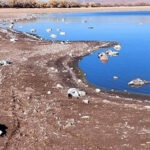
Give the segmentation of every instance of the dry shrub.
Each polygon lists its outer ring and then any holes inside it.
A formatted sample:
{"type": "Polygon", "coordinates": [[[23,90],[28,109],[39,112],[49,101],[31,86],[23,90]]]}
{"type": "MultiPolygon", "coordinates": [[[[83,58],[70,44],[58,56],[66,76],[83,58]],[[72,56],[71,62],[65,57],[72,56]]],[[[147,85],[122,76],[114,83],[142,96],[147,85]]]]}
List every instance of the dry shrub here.
{"type": "Polygon", "coordinates": [[[92,2],[90,2],[89,5],[91,7],[100,7],[102,5],[100,3],[92,2]]]}

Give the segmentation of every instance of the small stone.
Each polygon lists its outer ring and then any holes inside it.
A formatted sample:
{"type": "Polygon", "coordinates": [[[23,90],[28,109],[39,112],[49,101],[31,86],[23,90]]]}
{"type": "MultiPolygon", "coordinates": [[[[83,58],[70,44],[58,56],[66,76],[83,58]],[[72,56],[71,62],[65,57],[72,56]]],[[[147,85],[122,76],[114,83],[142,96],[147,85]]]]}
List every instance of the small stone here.
{"type": "Polygon", "coordinates": [[[53,72],[55,69],[54,67],[50,67],[50,68],[53,72]]]}
{"type": "Polygon", "coordinates": [[[53,93],[50,91],[47,92],[48,96],[49,95],[53,93]]]}
{"type": "Polygon", "coordinates": [[[116,80],[119,78],[116,76],[114,76],[113,79],[116,80]]]}
{"type": "Polygon", "coordinates": [[[150,106],[144,106],[144,108],[149,109],[150,109],[150,106]]]}
{"type": "Polygon", "coordinates": [[[83,116],[80,118],[85,119],[89,119],[91,117],[87,116],[83,116]]]}
{"type": "Polygon", "coordinates": [[[78,83],[81,83],[83,81],[80,79],[78,79],[78,83]]]}
{"type": "Polygon", "coordinates": [[[118,96],[116,96],[116,98],[121,98],[118,96]]]}
{"type": "Polygon", "coordinates": [[[4,131],[0,130],[0,136],[4,133],[2,132],[4,131]]]}
{"type": "Polygon", "coordinates": [[[101,90],[97,88],[96,90],[95,88],[96,93],[99,93],[101,90]]]}
{"type": "Polygon", "coordinates": [[[87,100],[83,100],[83,103],[88,104],[89,104],[89,100],[85,99],[87,100]]]}
{"type": "Polygon", "coordinates": [[[111,88],[111,92],[114,92],[116,90],[112,89],[111,88]]]}
{"type": "Polygon", "coordinates": [[[72,53],[69,53],[69,56],[72,57],[72,53]]]}
{"type": "Polygon", "coordinates": [[[64,87],[60,84],[57,84],[56,87],[58,88],[62,88],[64,87]]]}

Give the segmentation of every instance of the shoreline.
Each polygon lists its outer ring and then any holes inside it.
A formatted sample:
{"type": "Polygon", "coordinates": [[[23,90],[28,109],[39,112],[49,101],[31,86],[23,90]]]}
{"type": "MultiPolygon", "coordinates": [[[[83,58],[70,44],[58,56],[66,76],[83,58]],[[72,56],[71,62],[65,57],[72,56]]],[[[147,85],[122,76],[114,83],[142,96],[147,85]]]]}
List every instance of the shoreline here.
{"type": "MultiPolygon", "coordinates": [[[[49,149],[50,146],[53,150],[59,150],[63,149],[67,150],[71,149],[78,150],[89,149],[93,150],[100,149],[124,149],[126,148],[139,150],[143,149],[143,145],[149,150],[149,128],[150,102],[143,96],[144,100],[138,96],[134,98],[123,97],[113,91],[113,93],[103,92],[96,93],[94,86],[91,87],[83,82],[77,82],[82,78],[77,65],[80,58],[83,57],[100,48],[113,46],[117,44],[117,42],[97,41],[76,41],[62,44],[59,40],[54,42],[46,40],[42,40],[38,37],[36,37],[13,30],[0,28],[0,60],[8,60],[13,63],[8,66],[1,66],[0,75],[0,103],[1,101],[0,110],[1,114],[0,123],[5,124],[8,128],[6,136],[2,137],[2,142],[0,142],[0,147],[4,149],[28,149],[32,150],[39,149],[49,149]],[[79,88],[87,93],[84,97],[68,99],[67,94],[67,90],[70,88],[79,88]],[[9,42],[12,37],[16,38],[17,42],[9,42]],[[85,100],[89,100],[89,104],[82,102],[85,100]],[[88,51],[90,48],[91,52],[88,51]]],[[[0,18],[10,19],[30,18],[33,13],[26,10],[19,10],[25,12],[23,13],[14,12],[13,14],[0,14],[0,18]]]]}
{"type": "MultiPolygon", "coordinates": [[[[19,20],[13,19],[18,22],[20,21],[29,20],[30,20],[38,18],[39,17],[35,15],[37,15],[51,13],[68,13],[73,12],[71,13],[84,12],[86,13],[91,12],[113,12],[130,11],[150,11],[150,6],[121,6],[119,7],[112,7],[88,8],[22,8],[2,8],[3,9],[2,12],[8,11],[9,10],[14,13],[19,10],[22,13],[26,12],[27,14],[29,13],[30,14],[31,12],[35,14],[34,15],[29,17],[28,15],[26,17],[28,18],[17,19],[19,20]],[[37,10],[41,10],[37,12],[37,10]],[[28,10],[28,13],[27,12],[28,10]]],[[[150,95],[137,93],[128,92],[120,91],[116,91],[114,90],[113,92],[109,90],[101,88],[100,88],[102,92],[106,94],[118,95],[122,97],[123,98],[135,99],[146,100],[150,100],[150,95]]],[[[93,85],[87,81],[86,80],[84,75],[78,72],[81,72],[78,70],[80,70],[77,65],[79,60],[83,57],[88,55],[90,54],[86,54],[78,57],[72,62],[76,65],[72,66],[76,69],[75,72],[78,73],[78,77],[81,78],[85,82],[83,83],[89,85],[92,89],[97,88],[99,88],[93,85]]],[[[78,42],[95,42],[93,41],[75,41],[78,42]]],[[[34,36],[38,38],[42,38],[37,36],[36,34],[32,36],[34,36]]],[[[48,40],[44,40],[48,42],[50,41],[48,40]]],[[[5,22],[2,20],[3,24],[5,22]]],[[[7,20],[5,23],[8,23],[7,20]]],[[[31,34],[27,33],[30,35],[33,35],[31,34]]],[[[1,13],[1,8],[0,10],[1,13]]],[[[55,41],[58,42],[60,41],[55,41]]],[[[22,33],[21,31],[20,33],[22,33]]],[[[116,42],[117,44],[117,41],[116,42]]]]}

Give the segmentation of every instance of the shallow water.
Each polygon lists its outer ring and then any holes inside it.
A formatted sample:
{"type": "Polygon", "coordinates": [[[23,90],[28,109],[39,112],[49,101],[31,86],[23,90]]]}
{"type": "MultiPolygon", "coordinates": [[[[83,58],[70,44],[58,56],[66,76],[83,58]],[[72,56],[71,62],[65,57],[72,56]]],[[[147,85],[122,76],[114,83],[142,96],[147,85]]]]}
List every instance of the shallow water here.
{"type": "Polygon", "coordinates": [[[122,48],[119,52],[119,56],[115,57],[109,57],[109,60],[107,64],[101,63],[97,56],[100,52],[107,50],[106,49],[100,50],[85,57],[79,62],[79,66],[83,71],[86,75],[86,80],[90,83],[98,87],[110,90],[114,89],[118,91],[123,91],[125,90],[129,92],[146,94],[150,94],[150,85],[146,85],[142,87],[138,88],[133,88],[128,86],[128,82],[138,77],[150,81],[150,45],[150,12],[111,12],[107,13],[80,13],[60,14],[42,15],[39,19],[31,21],[27,21],[16,23],[14,29],[21,31],[30,33],[30,29],[34,28],[38,31],[35,33],[45,39],[51,40],[66,40],[77,41],[81,40],[104,41],[116,41],[121,44],[122,48]],[[59,28],[67,33],[65,36],[61,36],[58,31],[55,30],[59,28]],[[50,34],[56,34],[58,38],[52,39],[50,36],[50,34]],[[48,34],[46,31],[47,28],[51,28],[54,30],[48,34]],[[118,80],[114,80],[112,76],[117,76],[120,78],[118,80]],[[87,20],[87,23],[82,23],[83,20],[87,20]],[[93,29],[89,29],[88,27],[94,27],[93,29]]]}

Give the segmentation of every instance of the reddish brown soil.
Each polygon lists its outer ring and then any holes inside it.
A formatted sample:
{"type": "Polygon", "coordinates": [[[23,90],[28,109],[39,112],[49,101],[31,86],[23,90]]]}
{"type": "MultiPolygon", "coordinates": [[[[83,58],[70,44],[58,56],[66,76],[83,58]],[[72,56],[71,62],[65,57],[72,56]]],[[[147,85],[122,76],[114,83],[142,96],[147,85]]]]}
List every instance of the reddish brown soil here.
{"type": "Polygon", "coordinates": [[[0,124],[5,124],[8,128],[6,136],[0,137],[0,149],[3,150],[83,150],[150,150],[150,104],[144,97],[143,99],[139,98],[134,99],[116,95],[116,93],[111,93],[101,92],[97,94],[94,87],[90,87],[84,82],[78,83],[78,79],[81,77],[76,65],[76,62],[80,57],[88,54],[88,50],[94,51],[102,47],[109,46],[113,46],[115,42],[72,42],[68,44],[62,44],[58,42],[42,41],[37,38],[10,30],[0,29],[0,59],[9,60],[13,63],[8,66],[0,66],[0,124]],[[67,90],[71,87],[76,87],[87,92],[87,95],[78,99],[68,99],[67,94],[67,90]],[[16,37],[19,40],[14,43],[9,41],[12,36],[16,37]],[[62,84],[63,88],[56,88],[57,83],[62,84]],[[81,102],[86,99],[90,100],[88,104],[81,102]],[[50,90],[52,94],[48,95],[47,92],[50,90]],[[86,119],[82,118],[84,116],[89,116],[86,119]],[[68,55],[72,53],[73,57],[68,55]]]}

